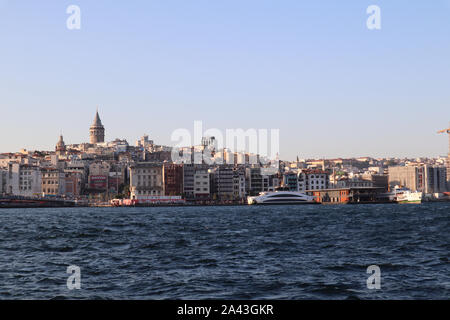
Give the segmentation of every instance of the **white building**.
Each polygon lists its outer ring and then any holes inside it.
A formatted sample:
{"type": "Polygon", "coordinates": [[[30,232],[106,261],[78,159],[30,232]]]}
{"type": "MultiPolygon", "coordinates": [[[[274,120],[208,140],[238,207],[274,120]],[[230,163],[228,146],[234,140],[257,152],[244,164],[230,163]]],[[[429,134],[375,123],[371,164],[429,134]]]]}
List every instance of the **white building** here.
{"type": "Polygon", "coordinates": [[[194,173],[194,197],[197,198],[202,198],[209,197],[210,195],[210,173],[206,170],[199,170],[194,173]]]}
{"type": "Polygon", "coordinates": [[[323,190],[329,188],[329,178],[328,173],[322,170],[302,170],[298,175],[298,191],[303,192],[309,190],[323,190]]]}
{"type": "Polygon", "coordinates": [[[23,196],[30,197],[41,193],[41,173],[39,167],[31,165],[16,163],[8,163],[8,169],[5,175],[6,179],[6,193],[19,196],[23,196]]]}
{"type": "Polygon", "coordinates": [[[162,173],[163,168],[161,163],[137,163],[130,166],[130,187],[131,199],[139,200],[157,196],[164,196],[164,187],[162,173]]]}

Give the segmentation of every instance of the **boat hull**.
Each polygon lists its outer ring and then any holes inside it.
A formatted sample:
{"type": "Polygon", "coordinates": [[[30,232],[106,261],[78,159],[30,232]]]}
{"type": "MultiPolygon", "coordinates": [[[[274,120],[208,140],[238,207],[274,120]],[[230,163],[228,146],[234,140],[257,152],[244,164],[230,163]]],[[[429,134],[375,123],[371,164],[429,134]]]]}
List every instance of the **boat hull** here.
{"type": "Polygon", "coordinates": [[[261,193],[260,196],[252,197],[248,197],[248,204],[251,205],[298,205],[315,204],[319,204],[315,200],[315,198],[311,196],[307,196],[306,194],[298,192],[268,192],[264,193],[261,193]]]}
{"type": "Polygon", "coordinates": [[[423,202],[420,200],[399,200],[401,201],[396,201],[400,204],[420,204],[423,202]]]}
{"type": "Polygon", "coordinates": [[[263,203],[248,203],[251,205],[270,206],[275,205],[317,205],[321,203],[316,202],[312,201],[314,202],[281,202],[263,203]]]}

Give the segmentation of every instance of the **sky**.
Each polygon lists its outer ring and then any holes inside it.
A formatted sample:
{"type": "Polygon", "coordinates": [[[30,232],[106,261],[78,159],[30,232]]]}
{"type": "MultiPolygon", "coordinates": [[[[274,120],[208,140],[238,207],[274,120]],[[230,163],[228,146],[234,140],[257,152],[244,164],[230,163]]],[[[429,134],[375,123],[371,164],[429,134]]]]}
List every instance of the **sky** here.
{"type": "Polygon", "coordinates": [[[138,138],[147,133],[157,144],[175,145],[170,136],[176,129],[183,128],[193,131],[194,121],[201,120],[205,129],[280,129],[280,158],[290,160],[297,158],[378,157],[432,157],[447,154],[448,138],[436,132],[449,126],[450,116],[450,0],[421,1],[399,0],[350,0],[346,1],[324,0],[147,0],[143,1],[69,0],[0,0],[0,152],[12,152],[25,148],[29,150],[53,150],[61,132],[67,144],[88,142],[90,127],[98,105],[108,142],[120,137],[133,145],[138,138]],[[81,30],[69,30],[66,26],[68,5],[78,5],[81,10],[81,30]],[[372,4],[381,8],[381,30],[369,30],[365,24],[369,16],[365,11],[372,4]]]}

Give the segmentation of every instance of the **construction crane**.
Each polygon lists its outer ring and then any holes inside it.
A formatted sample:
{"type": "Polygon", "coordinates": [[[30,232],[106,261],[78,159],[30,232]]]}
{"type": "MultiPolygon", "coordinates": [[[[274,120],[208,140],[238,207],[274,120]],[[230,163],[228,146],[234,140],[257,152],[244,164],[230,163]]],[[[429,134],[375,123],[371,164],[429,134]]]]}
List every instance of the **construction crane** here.
{"type": "Polygon", "coordinates": [[[443,130],[439,131],[438,130],[438,134],[440,134],[445,133],[450,134],[450,128],[446,129],[443,130]]]}
{"type": "Polygon", "coordinates": [[[447,133],[449,137],[449,150],[447,162],[447,185],[449,190],[450,188],[450,125],[449,128],[439,131],[438,134],[440,134],[447,133]]]}
{"type": "MultiPolygon", "coordinates": [[[[449,128],[439,131],[438,130],[438,134],[440,134],[447,133],[449,136],[449,163],[450,161],[450,126],[449,128]]],[[[450,163],[449,166],[450,168],[450,163]]]]}

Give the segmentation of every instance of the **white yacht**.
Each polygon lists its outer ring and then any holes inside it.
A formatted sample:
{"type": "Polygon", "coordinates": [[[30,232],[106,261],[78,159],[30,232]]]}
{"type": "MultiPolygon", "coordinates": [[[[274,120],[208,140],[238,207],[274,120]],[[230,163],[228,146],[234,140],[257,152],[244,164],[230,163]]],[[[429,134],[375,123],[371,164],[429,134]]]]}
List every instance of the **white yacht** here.
{"type": "Polygon", "coordinates": [[[306,195],[306,194],[301,192],[283,191],[277,191],[273,192],[263,192],[259,194],[259,196],[248,197],[248,205],[255,205],[286,204],[317,204],[315,197],[306,195]]]}

